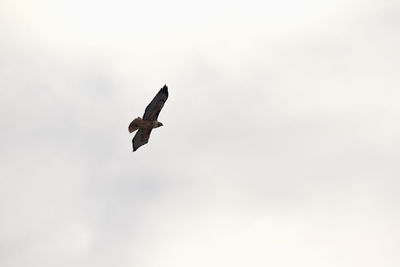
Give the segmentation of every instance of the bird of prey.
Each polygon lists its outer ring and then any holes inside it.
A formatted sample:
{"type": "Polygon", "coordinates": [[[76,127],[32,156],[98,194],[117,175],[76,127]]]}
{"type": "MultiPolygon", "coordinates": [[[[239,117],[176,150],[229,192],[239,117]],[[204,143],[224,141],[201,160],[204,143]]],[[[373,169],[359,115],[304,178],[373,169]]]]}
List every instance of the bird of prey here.
{"type": "Polygon", "coordinates": [[[168,97],[168,86],[164,85],[146,108],[144,113],[143,118],[138,117],[131,122],[128,128],[129,132],[131,133],[138,130],[133,139],[132,138],[133,152],[137,150],[141,146],[147,143],[149,139],[152,129],[157,128],[164,125],[162,123],[157,121],[158,116],[166,101],[168,97]]]}

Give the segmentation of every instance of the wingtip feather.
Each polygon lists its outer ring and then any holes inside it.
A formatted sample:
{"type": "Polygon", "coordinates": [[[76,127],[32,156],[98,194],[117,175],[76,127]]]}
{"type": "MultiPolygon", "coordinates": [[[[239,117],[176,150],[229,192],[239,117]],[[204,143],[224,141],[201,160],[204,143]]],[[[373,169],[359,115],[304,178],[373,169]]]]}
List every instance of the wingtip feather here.
{"type": "Polygon", "coordinates": [[[168,87],[169,86],[165,85],[161,88],[160,92],[161,91],[167,95],[168,97],[168,87]]]}

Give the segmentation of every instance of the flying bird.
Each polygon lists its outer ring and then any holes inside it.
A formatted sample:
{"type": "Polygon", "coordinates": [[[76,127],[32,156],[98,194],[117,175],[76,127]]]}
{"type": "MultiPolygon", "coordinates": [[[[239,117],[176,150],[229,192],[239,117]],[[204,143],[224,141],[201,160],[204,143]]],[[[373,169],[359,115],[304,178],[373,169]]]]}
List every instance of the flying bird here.
{"type": "Polygon", "coordinates": [[[144,113],[143,118],[138,117],[131,122],[128,128],[129,132],[131,133],[138,130],[133,139],[132,138],[133,152],[140,147],[148,142],[152,129],[157,128],[164,125],[162,123],[157,121],[158,116],[166,101],[168,97],[168,86],[164,85],[146,108],[144,113]]]}

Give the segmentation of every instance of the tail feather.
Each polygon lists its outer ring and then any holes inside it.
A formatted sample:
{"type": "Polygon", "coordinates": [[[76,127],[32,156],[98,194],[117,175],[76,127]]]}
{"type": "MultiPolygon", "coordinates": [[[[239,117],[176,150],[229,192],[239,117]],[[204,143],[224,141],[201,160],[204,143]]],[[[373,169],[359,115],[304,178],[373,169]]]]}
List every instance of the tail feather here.
{"type": "Polygon", "coordinates": [[[139,123],[141,120],[139,116],[138,118],[134,119],[130,124],[128,128],[129,132],[131,133],[139,129],[138,121],[139,123]]]}

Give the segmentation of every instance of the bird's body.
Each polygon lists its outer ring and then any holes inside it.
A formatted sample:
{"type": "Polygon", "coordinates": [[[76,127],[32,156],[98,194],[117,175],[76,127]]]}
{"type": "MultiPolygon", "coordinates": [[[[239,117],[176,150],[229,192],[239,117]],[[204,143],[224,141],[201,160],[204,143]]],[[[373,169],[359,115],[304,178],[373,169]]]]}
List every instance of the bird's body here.
{"type": "Polygon", "coordinates": [[[147,143],[149,139],[152,129],[157,128],[164,125],[162,123],[157,121],[158,116],[162,108],[168,97],[168,86],[164,85],[146,108],[143,118],[138,117],[131,122],[128,128],[129,132],[131,133],[138,130],[134,137],[132,141],[133,147],[133,151],[135,151],[141,146],[147,143]]]}
{"type": "Polygon", "coordinates": [[[139,129],[153,130],[151,129],[156,128],[157,128],[163,125],[160,122],[156,121],[144,120],[139,117],[138,117],[132,121],[129,126],[129,132],[131,133],[139,129]]]}

